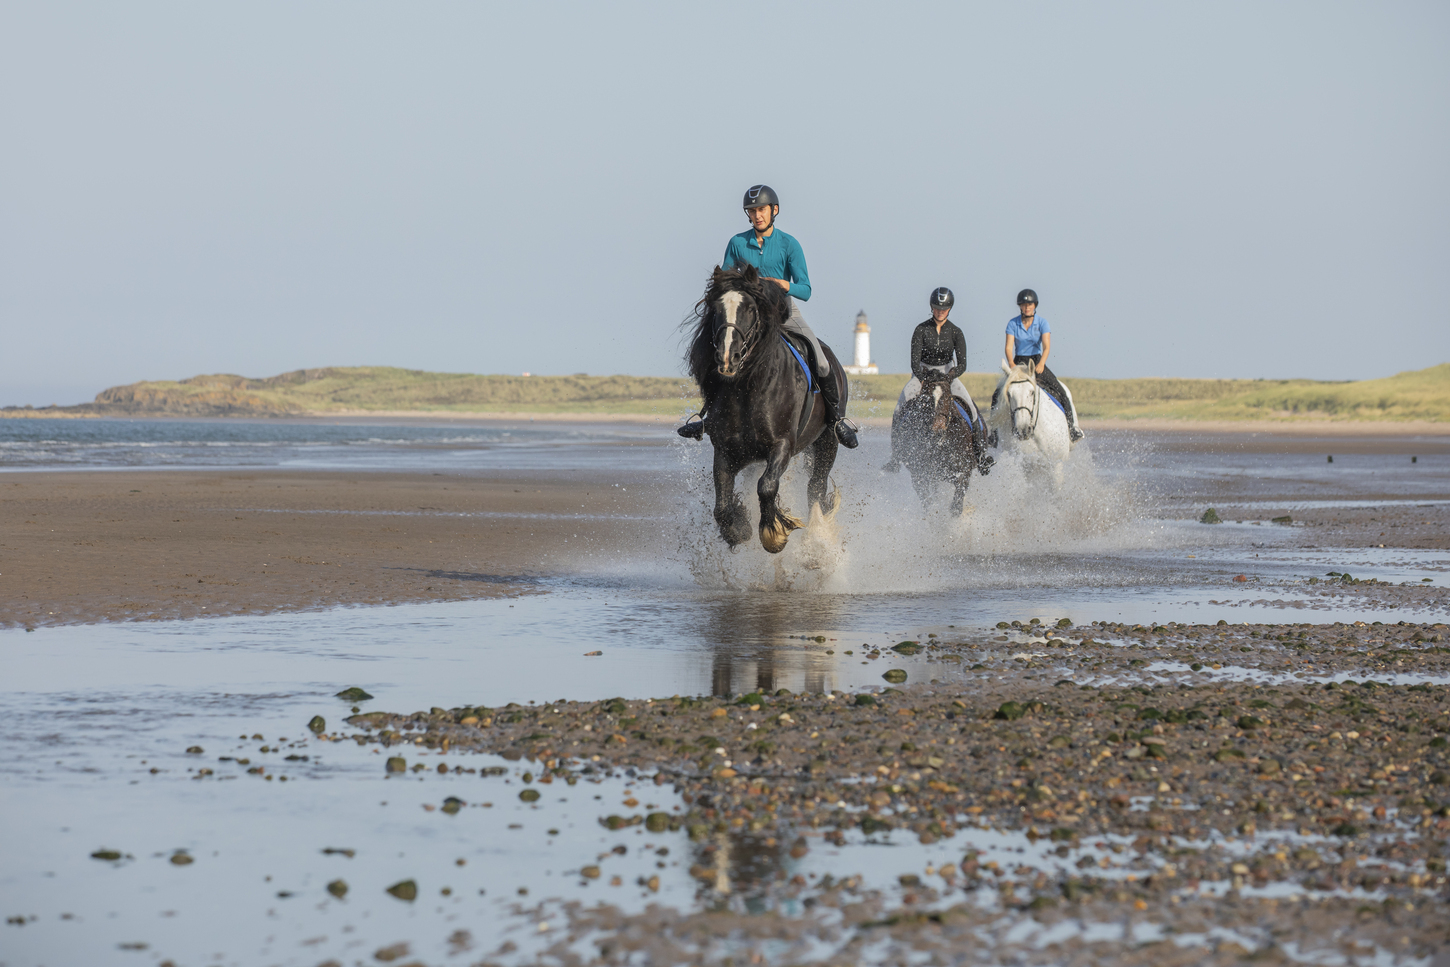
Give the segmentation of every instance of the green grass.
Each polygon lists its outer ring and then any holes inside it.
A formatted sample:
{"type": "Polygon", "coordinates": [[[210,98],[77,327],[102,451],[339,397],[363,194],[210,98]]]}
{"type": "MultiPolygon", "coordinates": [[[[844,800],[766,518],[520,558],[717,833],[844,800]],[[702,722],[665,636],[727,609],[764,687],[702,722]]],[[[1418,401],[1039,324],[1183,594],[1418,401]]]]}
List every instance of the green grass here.
{"type": "MultiPolygon", "coordinates": [[[[44,410],[8,409],[8,413],[179,415],[273,415],[393,411],[426,412],[633,415],[683,416],[699,406],[692,382],[685,378],[598,376],[531,377],[437,373],[386,367],[351,367],[296,371],[258,380],[234,375],[199,376],[179,381],[142,382],[104,390],[92,404],[44,410]]],[[[1188,420],[1267,420],[1450,421],[1450,367],[1450,363],[1381,379],[1350,382],[1323,382],[1307,380],[1070,379],[1069,383],[1083,418],[1160,418],[1188,420]]],[[[851,377],[852,415],[888,416],[907,377],[904,373],[851,377]]],[[[996,374],[966,374],[962,379],[981,406],[988,405],[996,374]]]]}
{"type": "MultiPolygon", "coordinates": [[[[1072,377],[1068,382],[1081,417],[1088,419],[1123,419],[1144,418],[1235,421],[1324,419],[1368,421],[1450,421],[1450,363],[1381,379],[1350,382],[1326,382],[1307,380],[1218,380],[1155,378],[1112,380],[1072,377]]],[[[906,375],[852,376],[853,398],[880,400],[884,415],[889,415],[906,375]]],[[[995,374],[965,374],[962,381],[981,407],[987,406],[998,379],[995,374]]]]}

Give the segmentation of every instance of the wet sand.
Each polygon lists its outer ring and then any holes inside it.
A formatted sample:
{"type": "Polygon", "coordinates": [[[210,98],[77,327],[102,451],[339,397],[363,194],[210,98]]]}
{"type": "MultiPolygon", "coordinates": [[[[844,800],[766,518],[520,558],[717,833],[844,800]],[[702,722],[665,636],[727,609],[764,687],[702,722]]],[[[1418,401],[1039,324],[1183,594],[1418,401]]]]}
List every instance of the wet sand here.
{"type": "Polygon", "coordinates": [[[647,522],[631,519],[645,504],[646,485],[619,473],[494,473],[486,477],[433,474],[292,472],[120,471],[9,474],[0,478],[0,627],[56,625],[118,620],[157,620],[499,596],[536,590],[542,577],[569,574],[565,541],[615,543],[633,539],[647,522]],[[622,476],[631,488],[626,492],[616,486],[622,476]]]}
{"type": "MultiPolygon", "coordinates": [[[[627,467],[438,473],[260,470],[39,471],[0,475],[0,627],[57,625],[114,620],[157,620],[425,601],[447,601],[523,593],[574,574],[585,555],[625,547],[648,550],[661,539],[659,516],[678,516],[681,479],[627,467]]],[[[1103,432],[1093,439],[1101,447],[1130,441],[1172,459],[1172,453],[1337,453],[1384,457],[1386,474],[1396,474],[1412,455],[1443,457],[1450,449],[1450,436],[1411,438],[1362,433],[1331,439],[1306,434],[1218,433],[1180,428],[1160,433],[1103,432]]],[[[1316,508],[1294,512],[1294,540],[1304,546],[1450,548],[1450,502],[1449,488],[1411,505],[1316,508]]],[[[1198,481],[1195,495],[1205,506],[1217,503],[1225,519],[1270,521],[1282,512],[1234,505],[1242,496],[1237,477],[1198,481]]],[[[1394,500],[1401,495],[1391,488],[1355,494],[1363,500],[1394,500]]],[[[1287,478],[1279,498],[1293,501],[1304,490],[1287,478]]]]}

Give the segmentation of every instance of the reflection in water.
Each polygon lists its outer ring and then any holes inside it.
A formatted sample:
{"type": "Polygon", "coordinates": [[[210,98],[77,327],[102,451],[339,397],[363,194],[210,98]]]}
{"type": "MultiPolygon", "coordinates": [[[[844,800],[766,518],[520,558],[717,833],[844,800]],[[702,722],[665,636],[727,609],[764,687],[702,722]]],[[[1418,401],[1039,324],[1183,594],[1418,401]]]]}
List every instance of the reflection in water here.
{"type": "Polygon", "coordinates": [[[762,912],[769,904],[769,893],[773,885],[789,876],[786,864],[790,853],[774,837],[763,837],[747,830],[728,831],[721,831],[695,849],[695,862],[692,866],[698,882],[697,900],[738,895],[749,912],[762,912]]]}
{"type": "Polygon", "coordinates": [[[754,691],[773,692],[787,682],[802,679],[801,691],[817,693],[831,689],[833,661],[823,651],[811,652],[798,647],[782,648],[786,640],[803,628],[833,628],[842,612],[840,596],[830,595],[801,596],[758,591],[751,594],[701,601],[699,619],[693,626],[711,657],[711,694],[723,697],[754,691]]]}

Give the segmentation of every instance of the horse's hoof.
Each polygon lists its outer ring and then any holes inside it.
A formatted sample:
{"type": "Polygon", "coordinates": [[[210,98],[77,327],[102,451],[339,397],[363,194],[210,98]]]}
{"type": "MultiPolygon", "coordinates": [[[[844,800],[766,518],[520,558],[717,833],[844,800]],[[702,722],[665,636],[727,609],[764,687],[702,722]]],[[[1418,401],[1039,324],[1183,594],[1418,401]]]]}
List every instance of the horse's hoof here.
{"type": "Polygon", "coordinates": [[[839,508],[841,503],[840,493],[838,489],[834,489],[828,497],[828,505],[823,504],[821,509],[822,515],[827,520],[831,519],[839,508]]]}
{"type": "Polygon", "coordinates": [[[760,539],[763,547],[770,553],[774,554],[782,552],[787,543],[791,532],[804,526],[800,520],[784,513],[779,513],[776,518],[775,523],[771,525],[762,524],[760,528],[760,539]]]}

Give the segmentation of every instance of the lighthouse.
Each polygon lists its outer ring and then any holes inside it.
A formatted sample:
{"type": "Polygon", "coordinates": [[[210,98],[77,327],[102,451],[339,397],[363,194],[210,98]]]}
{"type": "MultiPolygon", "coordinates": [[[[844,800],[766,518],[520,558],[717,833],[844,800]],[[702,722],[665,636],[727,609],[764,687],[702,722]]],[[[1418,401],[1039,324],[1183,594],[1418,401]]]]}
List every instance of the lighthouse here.
{"type": "Polygon", "coordinates": [[[878,367],[871,361],[870,344],[870,329],[866,314],[863,309],[856,317],[854,332],[854,353],[853,364],[844,367],[846,372],[855,375],[873,375],[879,372],[878,367]]]}

